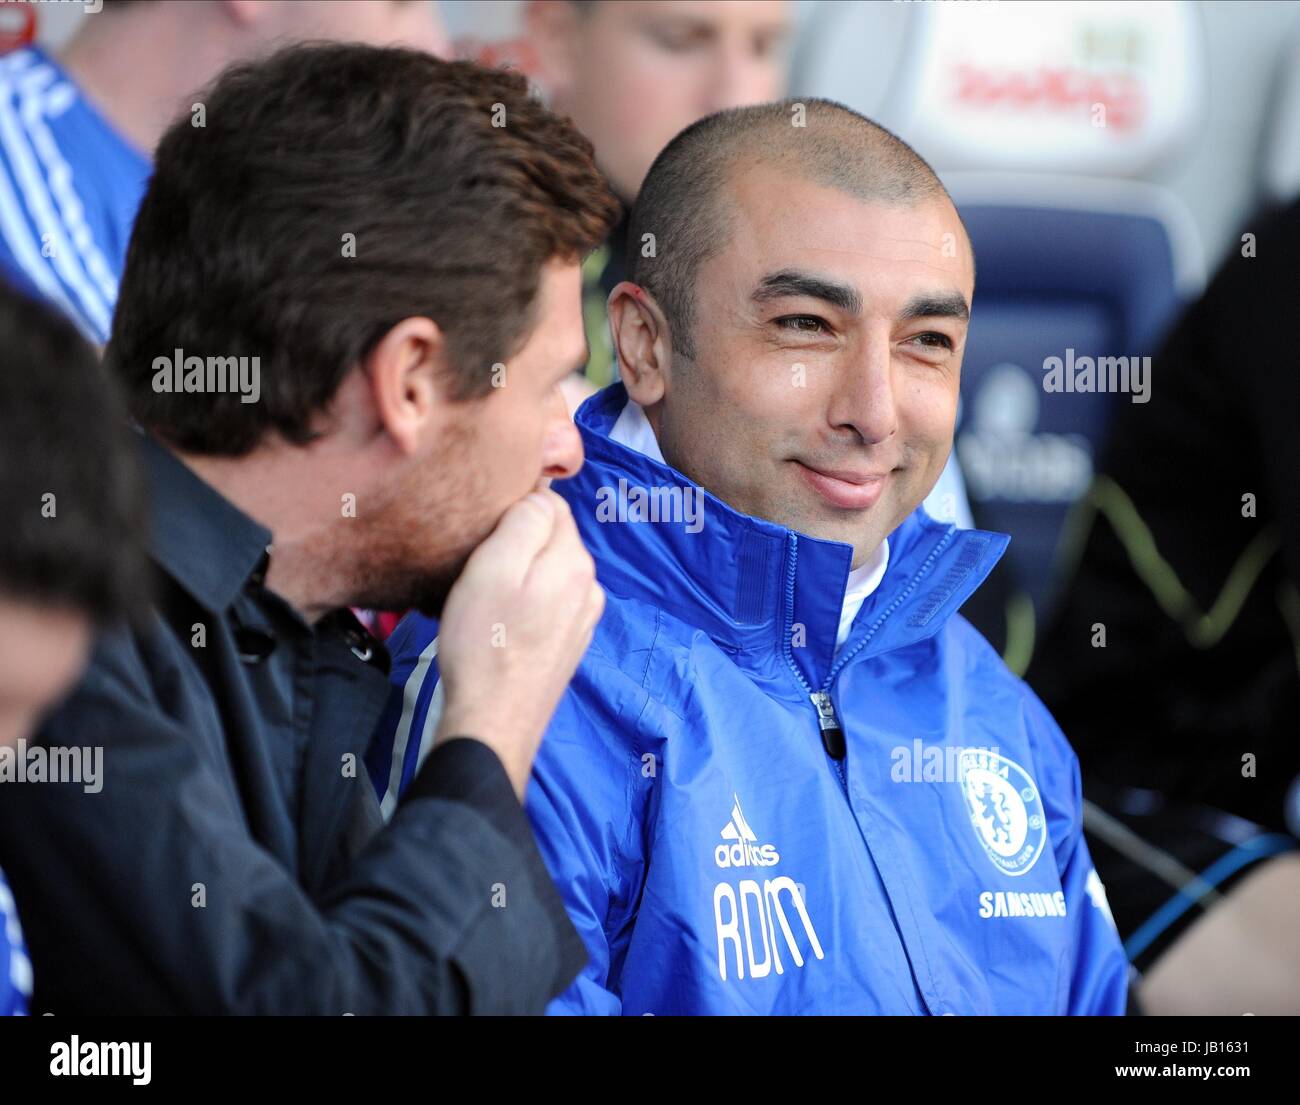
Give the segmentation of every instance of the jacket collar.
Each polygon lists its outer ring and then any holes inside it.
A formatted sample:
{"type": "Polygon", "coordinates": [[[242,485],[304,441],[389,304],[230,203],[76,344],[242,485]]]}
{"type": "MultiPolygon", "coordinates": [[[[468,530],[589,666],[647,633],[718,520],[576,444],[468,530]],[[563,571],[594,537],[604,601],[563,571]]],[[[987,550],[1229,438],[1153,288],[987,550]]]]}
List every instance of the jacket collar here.
{"type": "Polygon", "coordinates": [[[834,641],[852,557],[850,545],[796,533],[783,526],[738,512],[668,466],[611,440],[609,433],[628,399],[623,385],[618,382],[586,401],[576,416],[588,459],[577,475],[555,486],[571,502],[580,531],[595,559],[601,581],[612,593],[649,603],[702,630],[745,664],[762,661],[774,651],[785,655],[813,689],[820,689],[850,657],[874,655],[934,635],[985,578],[1009,545],[1009,536],[936,522],[920,506],[889,536],[890,562],[881,585],[865,600],[837,661],[834,641]]]}
{"type": "Polygon", "coordinates": [[[197,475],[163,445],[147,435],[142,435],[143,462],[150,489],[152,522],[151,550],[154,560],[201,605],[214,613],[226,610],[249,581],[263,569],[273,534],[247,516],[197,475]]]}

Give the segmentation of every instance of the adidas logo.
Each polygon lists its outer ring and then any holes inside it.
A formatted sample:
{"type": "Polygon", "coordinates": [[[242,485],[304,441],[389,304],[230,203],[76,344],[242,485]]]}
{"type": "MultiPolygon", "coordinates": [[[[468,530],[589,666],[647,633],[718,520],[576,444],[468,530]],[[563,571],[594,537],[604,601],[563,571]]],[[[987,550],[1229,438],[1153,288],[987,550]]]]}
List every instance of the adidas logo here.
{"type": "Polygon", "coordinates": [[[715,861],[719,868],[768,867],[778,864],[780,857],[773,844],[757,844],[757,837],[742,813],[737,796],[733,796],[734,802],[730,820],[721,831],[722,843],[715,848],[715,861]]]}

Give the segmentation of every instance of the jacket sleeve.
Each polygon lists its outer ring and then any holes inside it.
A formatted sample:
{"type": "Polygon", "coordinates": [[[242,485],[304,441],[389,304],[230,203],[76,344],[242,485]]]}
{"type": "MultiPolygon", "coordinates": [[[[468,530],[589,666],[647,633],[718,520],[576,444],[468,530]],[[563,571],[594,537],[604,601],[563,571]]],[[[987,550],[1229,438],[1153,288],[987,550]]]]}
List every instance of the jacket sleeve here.
{"type": "Polygon", "coordinates": [[[1100,880],[1087,847],[1082,824],[1083,803],[1079,762],[1063,733],[1039,699],[1026,687],[1028,718],[1040,774],[1041,798],[1047,813],[1071,931],[1072,968],[1065,1010],[1069,1015],[1123,1015],[1126,1011],[1130,969],[1100,880]]]}
{"type": "MultiPolygon", "coordinates": [[[[632,737],[646,694],[601,659],[598,644],[590,652],[561,701],[536,758],[525,802],[539,848],[586,948],[588,961],[575,983],[547,1009],[552,1014],[618,1014],[621,1010],[618,977],[631,935],[636,897],[641,882],[644,821],[657,766],[637,752],[632,737]],[[594,673],[599,672],[600,688],[590,684],[594,673]]],[[[439,711],[436,622],[409,614],[389,641],[394,654],[391,697],[367,759],[382,804],[390,809],[407,789],[406,780],[429,753],[439,711]]]]}
{"type": "Polygon", "coordinates": [[[581,694],[582,671],[578,688],[565,694],[535,763],[526,806],[543,856],[588,953],[588,963],[571,987],[548,1007],[552,1015],[600,1014],[615,1015],[622,1012],[620,976],[633,930],[644,875],[643,846],[653,773],[628,737],[635,717],[620,717],[620,699],[616,692],[598,696],[581,694]]]}
{"type": "Polygon", "coordinates": [[[390,819],[431,751],[443,704],[437,660],[438,628],[435,620],[413,612],[404,617],[386,642],[392,658],[389,676],[390,688],[388,700],[370,741],[365,760],[385,820],[390,819]]]}
{"type": "Polygon", "coordinates": [[[44,745],[102,747],[97,793],[71,782],[8,787],[0,806],[0,858],[24,912],[36,979],[36,1006],[52,1012],[348,1014],[413,1013],[537,1013],[572,980],[583,960],[582,947],[540,860],[525,816],[497,756],[477,740],[451,740],[430,756],[394,817],[314,900],[306,894],[291,871],[257,841],[223,766],[210,761],[144,694],[96,664],[71,699],[49,720],[39,739],[44,745]]]}
{"type": "Polygon", "coordinates": [[[64,257],[59,263],[44,245],[44,229],[29,219],[25,204],[17,203],[8,208],[11,217],[0,229],[0,281],[30,298],[46,302],[70,320],[90,343],[102,346],[108,339],[113,306],[80,270],[80,261],[64,257]]]}

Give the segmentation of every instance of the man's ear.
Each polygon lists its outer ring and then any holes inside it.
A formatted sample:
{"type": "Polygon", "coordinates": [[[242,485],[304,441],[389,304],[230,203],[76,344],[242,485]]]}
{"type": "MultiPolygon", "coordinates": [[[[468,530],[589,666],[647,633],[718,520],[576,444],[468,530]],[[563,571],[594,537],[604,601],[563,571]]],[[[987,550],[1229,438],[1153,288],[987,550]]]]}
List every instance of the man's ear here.
{"type": "Polygon", "coordinates": [[[447,401],[446,339],[438,325],[426,317],[412,317],[399,322],[384,335],[364,360],[363,368],[368,379],[379,428],[389,436],[401,452],[408,455],[417,451],[428,438],[430,427],[439,422],[447,401]]]}
{"type": "Polygon", "coordinates": [[[651,407],[665,397],[671,382],[672,349],[668,323],[660,307],[648,292],[630,281],[622,281],[611,290],[607,306],[613,341],[623,381],[631,399],[643,407],[651,407]]]}

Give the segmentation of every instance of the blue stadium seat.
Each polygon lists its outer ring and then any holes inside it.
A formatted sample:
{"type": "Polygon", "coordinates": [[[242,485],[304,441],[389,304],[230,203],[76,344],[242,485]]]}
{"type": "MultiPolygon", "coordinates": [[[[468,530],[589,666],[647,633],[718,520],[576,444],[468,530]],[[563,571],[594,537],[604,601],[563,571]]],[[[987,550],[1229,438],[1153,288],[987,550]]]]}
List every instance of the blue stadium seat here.
{"type": "Polygon", "coordinates": [[[1087,488],[1113,416],[1129,394],[1054,393],[1043,389],[1047,358],[1150,357],[1181,305],[1198,295],[1206,273],[1199,236],[1186,207],[1170,192],[1149,181],[1187,150],[1203,120],[1206,91],[1205,28],[1195,4],[1179,2],[1158,5],[1070,4],[972,5],[820,4],[812,11],[791,82],[797,93],[839,99],[893,129],[933,165],[953,195],[971,235],[978,265],[974,310],[963,367],[962,398],[954,451],[965,480],[976,525],[1013,535],[990,598],[998,609],[967,610],[980,629],[1012,653],[1032,647],[1033,624],[1048,614],[1056,550],[1067,510],[1087,488]],[[1033,602],[1026,630],[1023,616],[1014,648],[1001,603],[1013,596],[1033,602]]]}
{"type": "Polygon", "coordinates": [[[1142,399],[1138,388],[1152,384],[1139,359],[1153,356],[1164,331],[1201,282],[1198,255],[1185,217],[1158,188],[1134,182],[1027,179],[949,174],[944,176],[970,233],[978,262],[974,312],[963,368],[963,416],[955,445],[978,525],[1014,535],[1007,557],[1015,584],[1029,595],[1040,618],[1048,605],[1054,552],[1068,508],[1087,488],[1117,405],[1142,399]],[[1082,358],[1130,358],[1129,365],[1107,365],[1114,374],[1129,369],[1129,393],[1049,391],[1045,362],[1056,357],[1063,371],[1087,367],[1082,358]]]}

